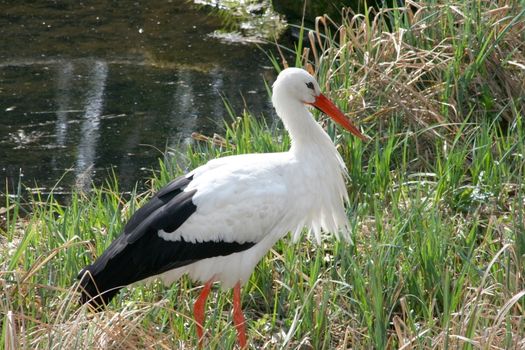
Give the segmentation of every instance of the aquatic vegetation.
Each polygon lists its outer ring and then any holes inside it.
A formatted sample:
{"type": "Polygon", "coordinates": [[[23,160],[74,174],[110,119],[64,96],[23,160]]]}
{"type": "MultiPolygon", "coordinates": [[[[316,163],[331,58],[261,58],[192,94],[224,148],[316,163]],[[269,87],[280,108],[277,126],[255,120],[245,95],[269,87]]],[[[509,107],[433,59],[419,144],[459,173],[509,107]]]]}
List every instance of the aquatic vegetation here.
{"type": "Polygon", "coordinates": [[[285,21],[273,8],[270,0],[229,0],[225,1],[209,0],[193,0],[196,5],[214,9],[216,14],[223,20],[224,28],[214,31],[211,36],[227,42],[238,42],[263,43],[278,37],[281,32],[285,29],[285,21]]]}

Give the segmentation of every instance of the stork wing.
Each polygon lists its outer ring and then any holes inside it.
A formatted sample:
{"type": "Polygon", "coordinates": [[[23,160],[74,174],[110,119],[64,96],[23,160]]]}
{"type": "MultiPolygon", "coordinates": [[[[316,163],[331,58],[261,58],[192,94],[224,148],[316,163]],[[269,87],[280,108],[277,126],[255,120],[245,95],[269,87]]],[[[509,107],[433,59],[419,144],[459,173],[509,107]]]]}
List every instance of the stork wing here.
{"type": "Polygon", "coordinates": [[[285,204],[286,190],[285,186],[279,183],[279,175],[264,167],[259,171],[250,168],[250,164],[225,163],[221,166],[211,162],[192,173],[174,180],[161,190],[146,204],[135,213],[124,228],[124,232],[113,242],[95,262],[82,270],[79,275],[83,289],[82,302],[89,301],[97,307],[108,302],[122,286],[207,258],[227,255],[250,248],[262,239],[282,216],[285,204]]]}

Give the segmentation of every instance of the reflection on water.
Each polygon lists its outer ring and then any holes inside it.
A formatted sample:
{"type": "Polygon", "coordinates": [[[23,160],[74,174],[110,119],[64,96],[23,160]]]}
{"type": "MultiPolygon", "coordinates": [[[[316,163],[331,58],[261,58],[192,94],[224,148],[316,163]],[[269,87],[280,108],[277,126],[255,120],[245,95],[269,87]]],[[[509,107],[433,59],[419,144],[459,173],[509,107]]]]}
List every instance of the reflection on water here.
{"type": "Polygon", "coordinates": [[[88,189],[92,179],[90,170],[94,167],[96,148],[100,134],[100,120],[103,104],[103,98],[108,72],[108,68],[106,63],[102,61],[95,61],[88,77],[90,87],[87,93],[85,106],[85,111],[81,127],[80,138],[77,154],[77,160],[75,168],[75,173],[77,181],[77,187],[86,190],[88,189]]]}
{"type": "Polygon", "coordinates": [[[0,179],[7,178],[11,192],[22,172],[24,183],[29,186],[38,185],[48,190],[68,171],[58,187],[66,192],[75,184],[86,190],[93,182],[102,183],[112,168],[119,178],[122,190],[132,189],[136,181],[149,177],[151,167],[156,168],[160,150],[189,142],[193,130],[208,134],[220,131],[227,116],[221,97],[226,97],[240,113],[245,103],[256,115],[273,113],[263,82],[273,78],[272,69],[262,67],[268,62],[259,48],[238,44],[225,44],[208,36],[220,25],[216,20],[190,8],[185,0],[165,2],[159,0],[143,5],[124,6],[97,0],[88,7],[42,2],[31,5],[0,5],[1,34],[4,39],[0,43],[0,179]]]}

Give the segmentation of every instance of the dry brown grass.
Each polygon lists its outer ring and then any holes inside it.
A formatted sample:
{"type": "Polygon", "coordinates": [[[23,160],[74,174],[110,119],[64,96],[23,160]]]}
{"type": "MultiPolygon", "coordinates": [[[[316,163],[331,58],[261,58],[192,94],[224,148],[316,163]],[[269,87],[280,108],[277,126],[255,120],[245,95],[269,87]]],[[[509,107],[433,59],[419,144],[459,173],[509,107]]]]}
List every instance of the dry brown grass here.
{"type": "Polygon", "coordinates": [[[376,121],[380,127],[387,124],[392,117],[402,116],[405,122],[424,136],[419,141],[427,139],[431,142],[436,138],[449,138],[457,133],[464,122],[479,122],[483,117],[500,118],[507,123],[512,123],[519,112],[525,111],[525,50],[523,8],[514,1],[490,1],[484,0],[479,9],[478,19],[472,16],[477,13],[476,6],[457,5],[448,1],[426,2],[406,1],[406,8],[381,9],[376,16],[354,15],[349,11],[342,26],[336,25],[327,17],[317,17],[315,30],[309,33],[311,48],[305,48],[302,55],[304,63],[310,58],[316,67],[329,67],[328,72],[320,72],[328,89],[333,89],[338,96],[348,101],[348,109],[354,117],[365,123],[376,121]],[[392,29],[389,18],[395,17],[404,22],[403,26],[392,29]],[[335,27],[337,41],[332,40],[335,27]]]}

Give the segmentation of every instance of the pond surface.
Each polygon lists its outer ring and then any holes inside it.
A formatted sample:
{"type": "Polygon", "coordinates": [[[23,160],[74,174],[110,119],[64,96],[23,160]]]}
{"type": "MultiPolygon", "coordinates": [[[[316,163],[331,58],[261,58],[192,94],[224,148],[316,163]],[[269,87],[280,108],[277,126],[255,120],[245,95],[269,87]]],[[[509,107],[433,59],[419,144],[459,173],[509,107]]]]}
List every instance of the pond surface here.
{"type": "Polygon", "coordinates": [[[87,189],[92,183],[101,184],[113,170],[119,179],[121,190],[129,190],[149,177],[166,147],[181,147],[190,140],[191,133],[197,131],[207,135],[222,131],[224,118],[228,118],[222,97],[227,98],[239,114],[245,106],[256,115],[273,116],[273,110],[265,89],[264,80],[272,81],[274,73],[263,51],[254,45],[221,41],[209,35],[221,26],[221,22],[202,9],[196,9],[187,0],[119,2],[95,1],[74,4],[60,2],[40,1],[33,4],[0,3],[0,148],[0,178],[3,184],[0,192],[4,192],[6,178],[9,192],[13,193],[20,176],[27,187],[39,187],[45,193],[58,183],[56,191],[66,193],[75,185],[87,189]]]}

